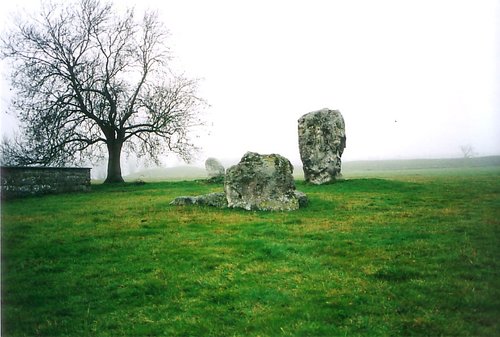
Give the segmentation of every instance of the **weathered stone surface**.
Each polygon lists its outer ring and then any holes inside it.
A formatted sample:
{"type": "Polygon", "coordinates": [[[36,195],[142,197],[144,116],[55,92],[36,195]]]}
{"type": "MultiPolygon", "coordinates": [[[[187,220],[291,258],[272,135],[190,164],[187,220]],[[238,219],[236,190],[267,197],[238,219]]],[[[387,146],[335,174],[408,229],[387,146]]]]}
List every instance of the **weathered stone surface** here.
{"type": "Polygon", "coordinates": [[[346,145],[345,123],[340,111],[325,108],[321,110],[311,112],[302,116],[298,121],[299,150],[303,166],[305,181],[315,184],[322,184],[335,181],[342,178],[341,171],[341,157],[346,145]]]}
{"type": "Polygon", "coordinates": [[[302,208],[307,206],[309,202],[309,200],[307,196],[304,192],[298,191],[297,190],[294,192],[299,204],[299,207],[302,208]]]}
{"type": "Polygon", "coordinates": [[[238,164],[229,168],[226,173],[224,188],[229,207],[238,208],[242,208],[248,210],[263,210],[284,211],[295,210],[299,208],[301,204],[298,200],[301,199],[303,205],[305,195],[301,196],[296,193],[294,180],[292,175],[293,171],[293,167],[289,160],[277,154],[265,155],[261,155],[257,153],[247,152],[238,164]]]}
{"type": "Polygon", "coordinates": [[[2,198],[13,198],[37,195],[61,193],[74,192],[86,192],[91,190],[91,183],[90,168],[68,168],[46,167],[0,167],[1,184],[1,194],[2,198]]]}
{"type": "Polygon", "coordinates": [[[222,182],[224,178],[225,174],[225,169],[223,165],[217,159],[213,158],[208,158],[205,162],[205,166],[209,180],[219,181],[222,182]]]}
{"type": "Polygon", "coordinates": [[[180,206],[193,205],[197,203],[198,197],[199,196],[179,196],[170,202],[170,205],[180,206]]]}
{"type": "Polygon", "coordinates": [[[196,196],[181,196],[174,199],[170,204],[178,206],[193,205],[210,206],[214,207],[223,208],[227,207],[227,202],[225,194],[226,193],[221,192],[217,193],[212,193],[204,195],[196,196]]]}

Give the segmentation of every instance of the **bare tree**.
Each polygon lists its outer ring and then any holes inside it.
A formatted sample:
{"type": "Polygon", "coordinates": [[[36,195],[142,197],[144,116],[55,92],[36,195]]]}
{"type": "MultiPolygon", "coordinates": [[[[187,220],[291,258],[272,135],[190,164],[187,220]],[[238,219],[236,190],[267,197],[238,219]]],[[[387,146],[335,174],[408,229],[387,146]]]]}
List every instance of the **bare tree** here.
{"type": "Polygon", "coordinates": [[[62,164],[78,159],[98,156],[108,151],[108,166],[106,182],[123,182],[120,163],[122,152],[129,151],[156,160],[165,150],[176,153],[185,159],[189,159],[195,149],[189,137],[189,132],[193,126],[200,125],[199,112],[205,105],[205,101],[197,96],[197,81],[173,74],[169,67],[170,56],[168,48],[165,44],[167,33],[155,12],[146,12],[142,18],[137,20],[132,9],[121,15],[116,14],[111,4],[104,4],[97,0],[82,0],[78,3],[45,6],[37,18],[17,23],[15,28],[2,38],[2,56],[12,62],[11,80],[15,95],[12,106],[22,124],[22,139],[11,141],[16,146],[4,146],[4,154],[19,164],[38,164],[45,165],[62,164]]]}
{"type": "Polygon", "coordinates": [[[476,155],[473,147],[471,146],[473,145],[467,144],[469,145],[464,145],[460,147],[460,148],[462,152],[463,158],[468,159],[472,158],[476,155]]]}

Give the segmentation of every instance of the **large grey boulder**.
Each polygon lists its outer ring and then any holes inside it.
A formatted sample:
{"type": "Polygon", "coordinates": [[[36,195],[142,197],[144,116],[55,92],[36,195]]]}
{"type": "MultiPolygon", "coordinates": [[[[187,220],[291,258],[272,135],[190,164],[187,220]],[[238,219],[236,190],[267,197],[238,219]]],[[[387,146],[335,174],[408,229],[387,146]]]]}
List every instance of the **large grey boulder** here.
{"type": "Polygon", "coordinates": [[[227,169],[224,186],[228,207],[241,208],[248,210],[261,210],[284,211],[296,210],[302,205],[307,205],[307,197],[302,193],[296,191],[293,176],[293,167],[289,160],[278,154],[262,155],[252,152],[247,152],[238,164],[227,169]]]}
{"type": "Polygon", "coordinates": [[[345,123],[340,111],[326,108],[321,110],[311,112],[302,116],[298,121],[298,127],[299,149],[303,167],[305,181],[314,184],[322,184],[332,182],[342,178],[341,171],[341,158],[346,144],[345,123]]]}
{"type": "Polygon", "coordinates": [[[225,173],[225,169],[224,167],[220,162],[220,161],[214,158],[210,157],[205,162],[205,166],[209,180],[219,181],[222,182],[224,178],[225,173]]]}

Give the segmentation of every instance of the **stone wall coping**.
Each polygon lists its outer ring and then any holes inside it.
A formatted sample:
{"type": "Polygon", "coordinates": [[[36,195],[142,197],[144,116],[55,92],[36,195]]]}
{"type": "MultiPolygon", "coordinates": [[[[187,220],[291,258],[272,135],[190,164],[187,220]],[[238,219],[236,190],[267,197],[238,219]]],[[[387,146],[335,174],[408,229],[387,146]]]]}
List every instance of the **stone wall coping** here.
{"type": "Polygon", "coordinates": [[[1,194],[2,200],[20,197],[47,194],[52,194],[72,192],[86,192],[91,190],[91,168],[71,167],[24,166],[0,166],[1,194]]]}
{"type": "Polygon", "coordinates": [[[91,167],[57,167],[37,166],[0,166],[0,169],[20,169],[24,170],[28,169],[43,170],[75,170],[86,169],[90,171],[91,167]]]}

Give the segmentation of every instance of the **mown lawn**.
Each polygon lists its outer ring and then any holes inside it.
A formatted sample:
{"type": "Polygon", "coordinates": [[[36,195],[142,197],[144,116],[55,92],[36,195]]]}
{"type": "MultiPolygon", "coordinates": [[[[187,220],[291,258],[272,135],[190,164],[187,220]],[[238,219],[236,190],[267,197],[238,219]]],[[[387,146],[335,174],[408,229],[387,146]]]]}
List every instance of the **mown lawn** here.
{"type": "Polygon", "coordinates": [[[310,196],[310,206],[293,212],[253,212],[194,207],[175,207],[168,204],[176,196],[222,191],[221,185],[210,185],[200,181],[152,183],[144,185],[94,186],[91,193],[40,197],[9,201],[2,203],[2,336],[500,336],[500,172],[499,168],[472,174],[398,176],[394,179],[353,179],[327,186],[310,186],[298,181],[298,188],[310,196]]]}

